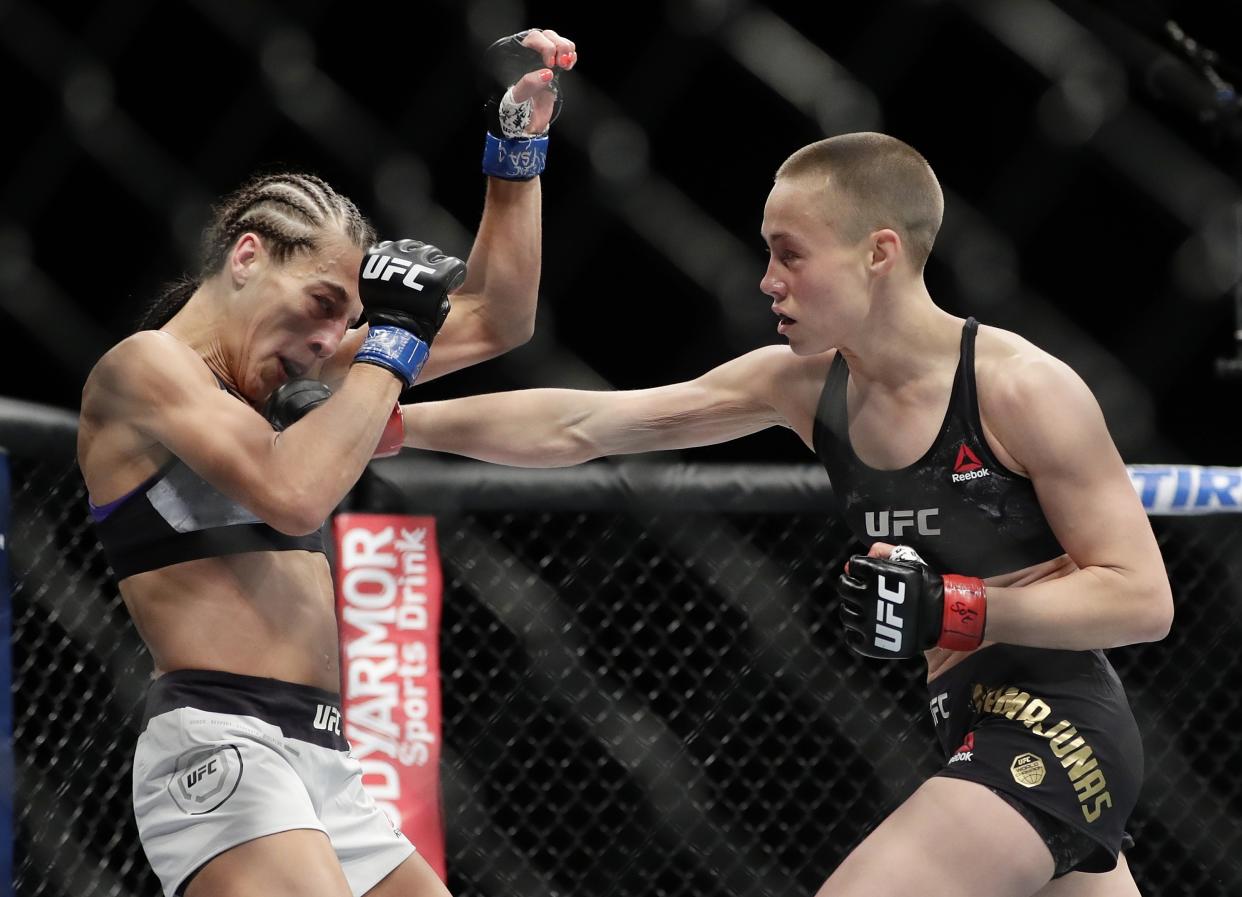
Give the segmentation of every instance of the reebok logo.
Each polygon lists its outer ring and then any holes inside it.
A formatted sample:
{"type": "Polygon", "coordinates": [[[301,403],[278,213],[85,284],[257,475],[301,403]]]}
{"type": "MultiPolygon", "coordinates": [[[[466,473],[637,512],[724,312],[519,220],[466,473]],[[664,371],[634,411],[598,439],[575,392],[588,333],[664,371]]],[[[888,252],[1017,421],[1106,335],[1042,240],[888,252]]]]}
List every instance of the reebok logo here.
{"type": "Polygon", "coordinates": [[[951,481],[956,483],[990,476],[990,470],[984,466],[977,456],[966,444],[962,443],[959,448],[954,466],[954,471],[951,476],[951,481]]]}
{"type": "Polygon", "coordinates": [[[951,764],[957,762],[969,762],[973,760],[974,740],[974,733],[971,732],[966,735],[964,742],[950,758],[948,762],[951,764]]]}

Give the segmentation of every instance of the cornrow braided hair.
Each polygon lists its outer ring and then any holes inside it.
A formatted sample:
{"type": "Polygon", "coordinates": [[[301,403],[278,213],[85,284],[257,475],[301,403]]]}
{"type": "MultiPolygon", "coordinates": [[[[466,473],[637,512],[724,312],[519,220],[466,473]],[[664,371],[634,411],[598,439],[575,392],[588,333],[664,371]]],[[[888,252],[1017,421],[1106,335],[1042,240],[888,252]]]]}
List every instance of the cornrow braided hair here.
{"type": "Polygon", "coordinates": [[[159,329],[179,311],[203,282],[221,269],[232,247],[243,233],[254,232],[261,236],[268,251],[277,262],[283,262],[297,252],[314,252],[318,247],[319,234],[333,228],[363,250],[377,241],[375,230],[350,199],[336,192],[323,180],[313,175],[296,173],[281,173],[256,177],[213,207],[212,221],[203,233],[198,276],[185,276],[171,283],[140,315],[137,330],[159,329]]]}

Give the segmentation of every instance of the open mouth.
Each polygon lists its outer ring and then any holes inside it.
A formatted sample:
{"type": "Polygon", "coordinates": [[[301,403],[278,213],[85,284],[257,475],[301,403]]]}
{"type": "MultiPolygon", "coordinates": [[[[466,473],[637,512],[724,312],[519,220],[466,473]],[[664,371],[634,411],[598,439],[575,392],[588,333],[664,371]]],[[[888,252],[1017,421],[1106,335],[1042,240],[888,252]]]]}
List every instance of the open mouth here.
{"type": "Polygon", "coordinates": [[[296,379],[300,375],[300,372],[297,367],[286,358],[278,356],[278,360],[288,380],[296,379]]]}
{"type": "Polygon", "coordinates": [[[789,325],[797,322],[793,319],[784,315],[778,315],[779,323],[783,325],[789,325]]]}

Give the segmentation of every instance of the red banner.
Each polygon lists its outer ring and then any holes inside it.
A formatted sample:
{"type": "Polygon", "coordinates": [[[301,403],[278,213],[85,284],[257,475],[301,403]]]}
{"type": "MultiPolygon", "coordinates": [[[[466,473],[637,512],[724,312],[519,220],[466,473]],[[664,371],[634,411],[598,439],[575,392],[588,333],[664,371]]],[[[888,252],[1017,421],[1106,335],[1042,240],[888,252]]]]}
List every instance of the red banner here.
{"type": "Polygon", "coordinates": [[[439,773],[441,718],[438,642],[443,584],[433,518],[399,515],[345,514],[335,517],[337,611],[341,641],[342,695],[346,737],[362,767],[365,788],[444,881],[445,877],[445,848],[439,773]]]}

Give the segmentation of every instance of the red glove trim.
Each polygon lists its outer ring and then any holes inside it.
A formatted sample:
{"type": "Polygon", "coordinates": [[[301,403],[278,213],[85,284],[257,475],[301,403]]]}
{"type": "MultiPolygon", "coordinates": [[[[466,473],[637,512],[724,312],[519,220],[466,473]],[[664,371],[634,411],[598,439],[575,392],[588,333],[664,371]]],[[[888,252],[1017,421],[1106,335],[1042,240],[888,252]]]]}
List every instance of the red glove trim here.
{"type": "Polygon", "coordinates": [[[936,643],[938,647],[956,651],[968,651],[977,648],[982,643],[986,619],[986,588],[982,579],[955,575],[944,575],[943,579],[944,597],[941,635],[936,643]]]}
{"type": "Polygon", "coordinates": [[[373,457],[378,458],[390,457],[397,454],[402,447],[404,438],[404,426],[402,409],[400,404],[396,403],[388,420],[373,457]]]}

